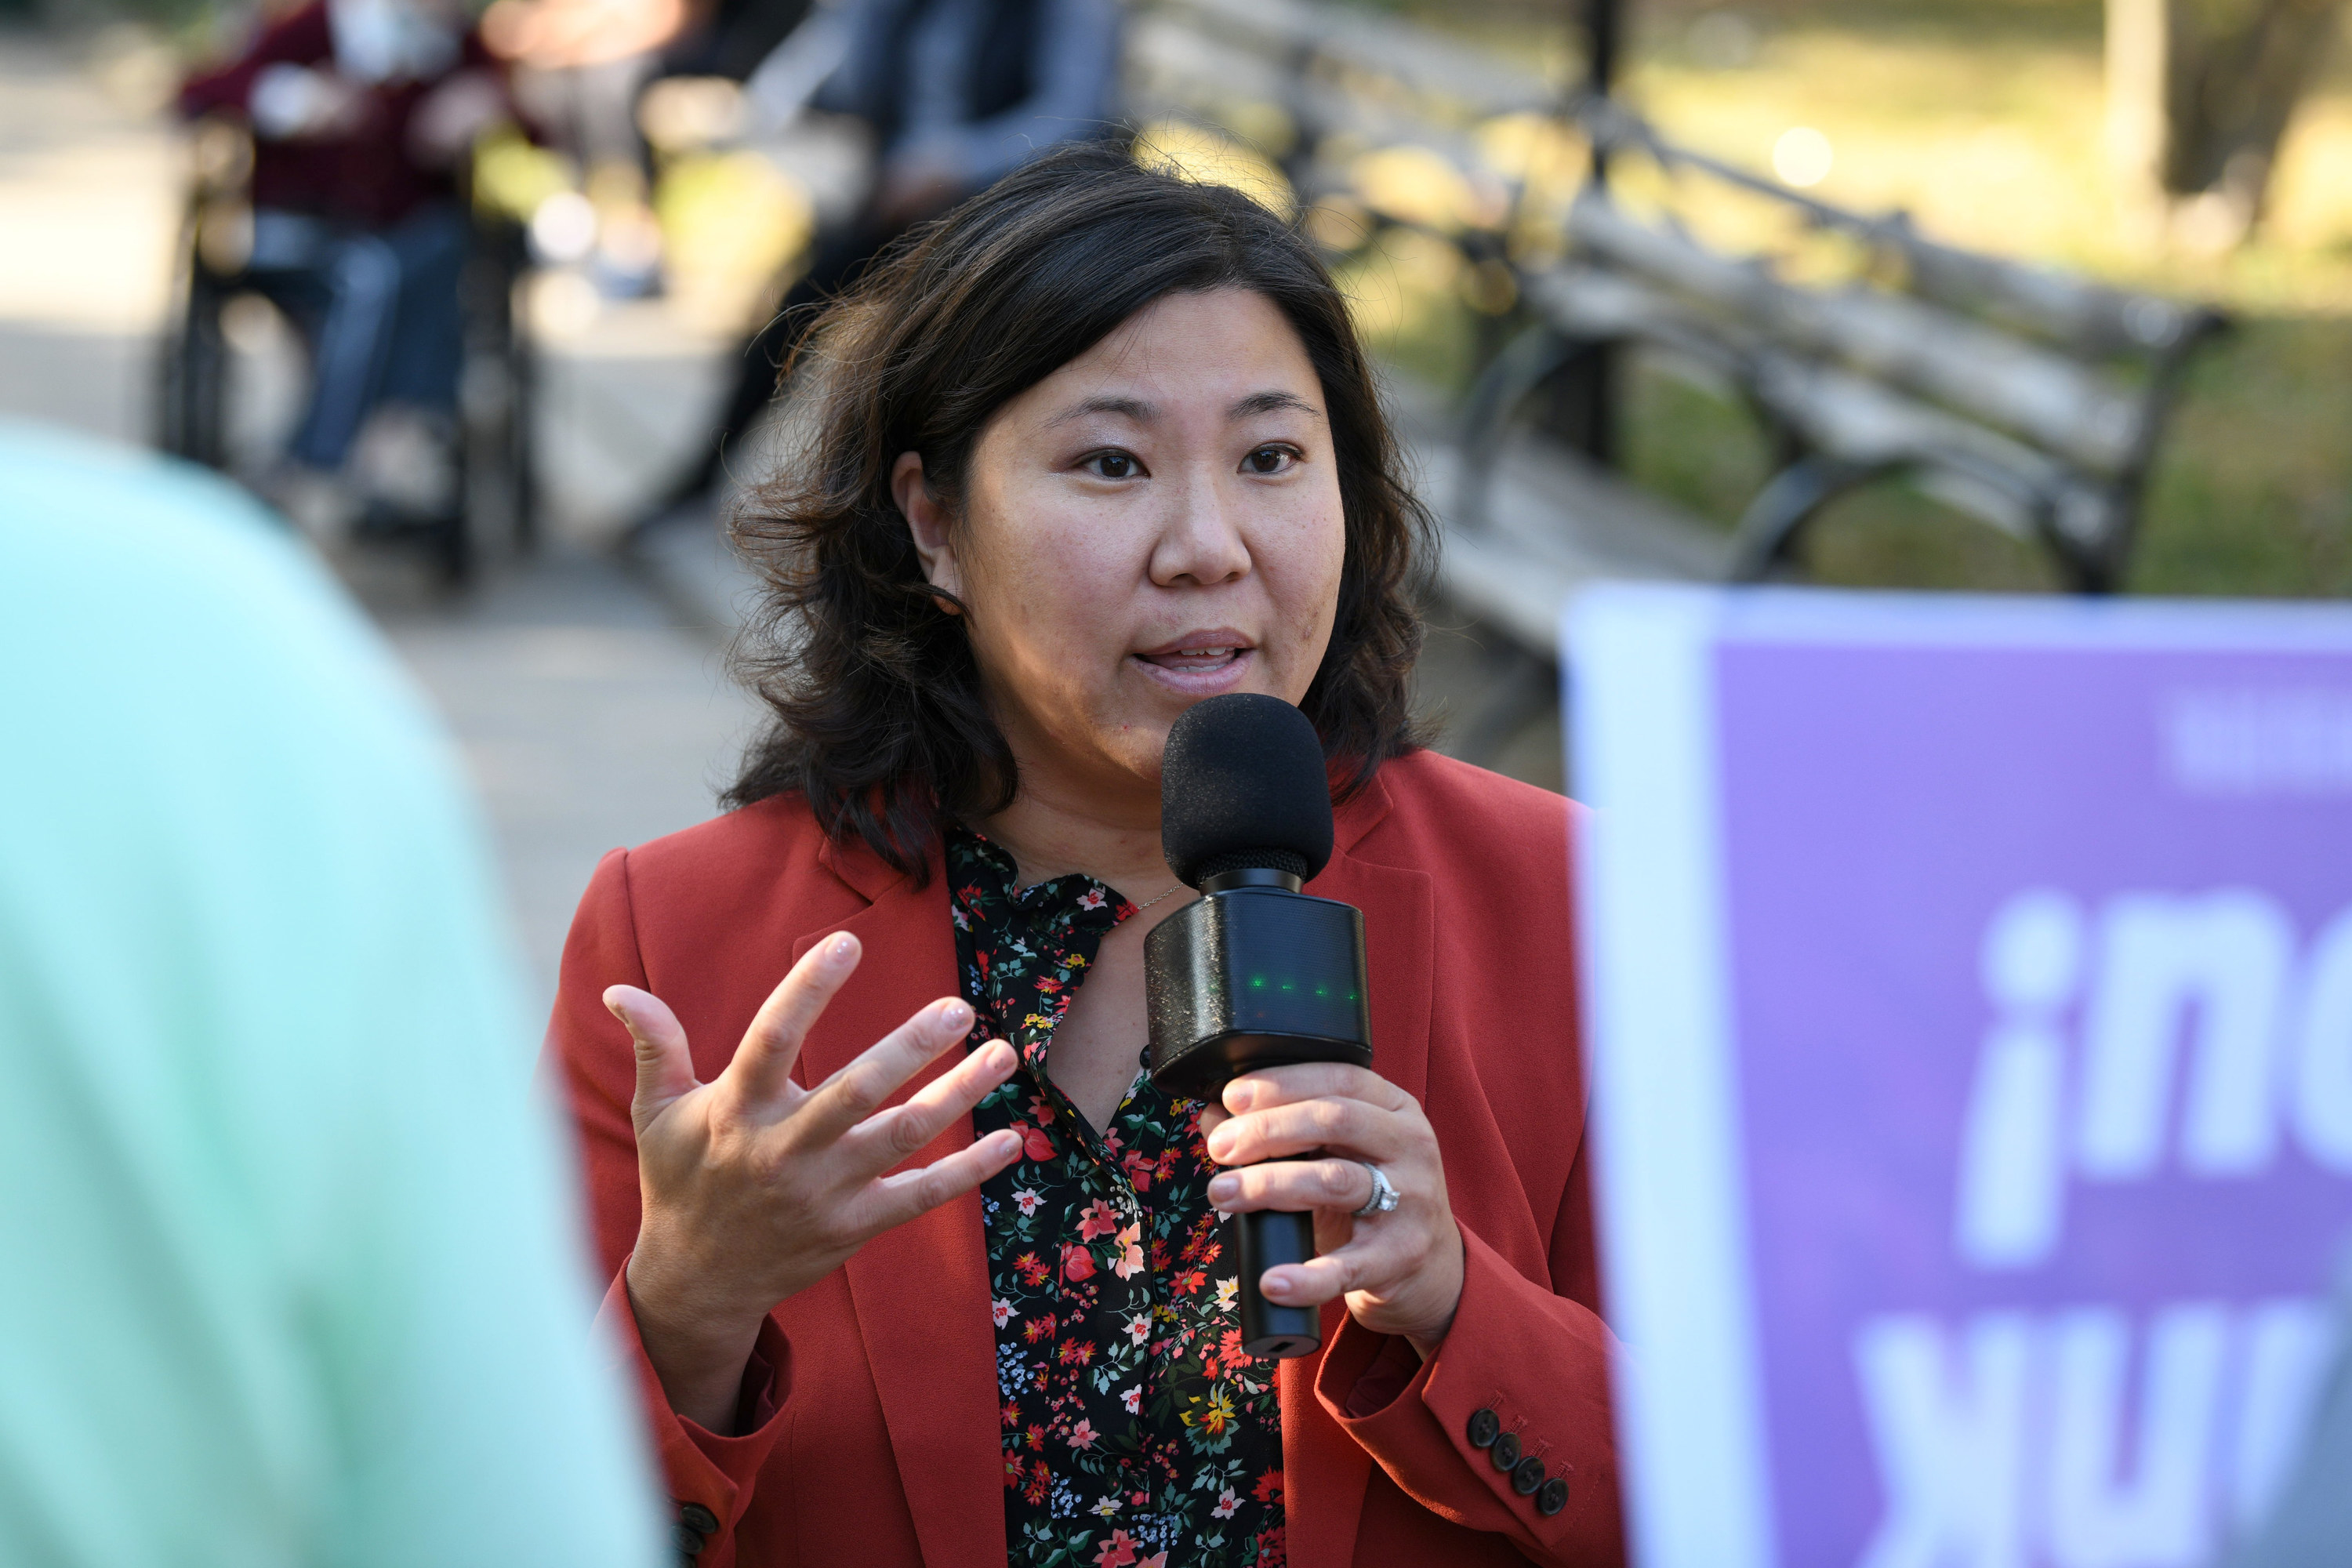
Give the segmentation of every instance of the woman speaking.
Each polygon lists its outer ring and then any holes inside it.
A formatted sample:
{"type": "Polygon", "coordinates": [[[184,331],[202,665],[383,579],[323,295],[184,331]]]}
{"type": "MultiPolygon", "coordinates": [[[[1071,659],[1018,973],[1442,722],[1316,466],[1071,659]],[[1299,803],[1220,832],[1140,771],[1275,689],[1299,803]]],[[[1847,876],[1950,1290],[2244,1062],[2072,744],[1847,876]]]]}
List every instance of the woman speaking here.
{"type": "Polygon", "coordinates": [[[806,443],[738,525],[768,591],[744,661],[772,715],[718,820],[603,861],[575,919],[551,1039],[583,1123],[613,1340],[638,1361],[687,1553],[702,1564],[929,1564],[930,1568],[1259,1568],[1620,1561],[1619,1508],[1583,1152],[1564,801],[1416,748],[1406,697],[1418,626],[1407,595],[1427,538],[1340,294],[1304,241],[1249,198],[1082,149],[1031,163],[882,263],[820,323],[806,443]],[[1276,695],[1304,710],[1329,757],[1337,848],[1309,890],[1363,910],[1376,1067],[1287,1066],[1234,1079],[1218,1106],[1167,1097],[1142,1072],[1145,932],[1192,897],[1161,858],[1159,773],[1171,723],[1193,702],[1234,690],[1276,695]],[[1320,1256],[1263,1276],[1270,1300],[1322,1309],[1323,1352],[1279,1363],[1244,1355],[1223,1214],[1312,1209],[1320,1256]]]}

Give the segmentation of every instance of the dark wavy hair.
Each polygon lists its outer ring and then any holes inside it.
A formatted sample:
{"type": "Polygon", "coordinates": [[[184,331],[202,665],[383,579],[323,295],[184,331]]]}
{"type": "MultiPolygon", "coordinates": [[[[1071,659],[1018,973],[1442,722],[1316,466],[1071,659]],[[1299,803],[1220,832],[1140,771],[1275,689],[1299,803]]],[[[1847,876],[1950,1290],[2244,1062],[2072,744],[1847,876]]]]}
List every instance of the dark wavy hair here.
{"type": "Polygon", "coordinates": [[[752,491],[731,522],[735,541],[765,590],[735,647],[735,673],[770,711],[722,803],[732,807],[798,791],[835,840],[861,839],[894,868],[923,878],[944,819],[989,816],[1012,803],[1019,782],[1013,755],[988,708],[963,622],[928,582],[889,481],[898,454],[919,453],[927,483],[955,516],[973,448],[994,413],[1164,295],[1229,288],[1256,291],[1284,312],[1319,377],[1332,432],[1346,528],[1342,575],[1331,641],[1301,706],[1322,737],[1339,797],[1359,790],[1385,761],[1421,744],[1409,710],[1408,679],[1422,637],[1412,596],[1433,538],[1429,515],[1410,490],[1346,301],[1307,240],[1267,209],[1235,190],[1139,166],[1121,152],[1097,143],[1042,155],[887,252],[805,334],[786,449],[774,476],[752,491]]]}

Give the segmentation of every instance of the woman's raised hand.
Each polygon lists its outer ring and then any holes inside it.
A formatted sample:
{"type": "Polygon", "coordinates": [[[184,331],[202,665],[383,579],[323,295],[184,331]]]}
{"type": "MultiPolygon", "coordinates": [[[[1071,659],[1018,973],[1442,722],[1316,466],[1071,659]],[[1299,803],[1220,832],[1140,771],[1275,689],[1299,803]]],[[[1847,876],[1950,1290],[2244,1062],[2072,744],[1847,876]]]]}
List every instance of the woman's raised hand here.
{"type": "Polygon", "coordinates": [[[898,1106],[879,1110],[890,1094],[938,1055],[968,1037],[973,1013],[959,999],[934,1002],[812,1090],[789,1079],[806,1033],[856,969],[860,951],[855,937],[840,932],[813,946],[761,1005],[728,1067],[709,1085],[697,1082],[684,1031],[670,1008],[646,991],[620,984],[603,997],[634,1038],[637,1073],[633,1108],[644,1208],[638,1239],[625,1273],[642,1343],[677,1412],[718,1433],[730,1433],[744,1369],[761,1321],[776,1304],[830,1273],[872,1237],[978,1185],[1018,1156],[1018,1136],[1002,1131],[923,1168],[885,1174],[982,1100],[1016,1065],[1011,1047],[993,1039],[898,1106]]]}

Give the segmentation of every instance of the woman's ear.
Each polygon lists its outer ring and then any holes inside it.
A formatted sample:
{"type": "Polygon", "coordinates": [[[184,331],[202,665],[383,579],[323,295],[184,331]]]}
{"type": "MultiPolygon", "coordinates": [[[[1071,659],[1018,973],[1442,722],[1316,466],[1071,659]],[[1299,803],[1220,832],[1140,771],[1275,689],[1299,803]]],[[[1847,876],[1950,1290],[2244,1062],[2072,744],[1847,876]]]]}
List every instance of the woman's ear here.
{"type": "MultiPolygon", "coordinates": [[[[920,455],[911,451],[899,454],[891,471],[891,487],[894,501],[907,520],[927,579],[933,586],[960,601],[964,592],[953,543],[949,510],[927,486],[920,455]]],[[[961,613],[950,603],[941,603],[951,613],[961,613]]]]}

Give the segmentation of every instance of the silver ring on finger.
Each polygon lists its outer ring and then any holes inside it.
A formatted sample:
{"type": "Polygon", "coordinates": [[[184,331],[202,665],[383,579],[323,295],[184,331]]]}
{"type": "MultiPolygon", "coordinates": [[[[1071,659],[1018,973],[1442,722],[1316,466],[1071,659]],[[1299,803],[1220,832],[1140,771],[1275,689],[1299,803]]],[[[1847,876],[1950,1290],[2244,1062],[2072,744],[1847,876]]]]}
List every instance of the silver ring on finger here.
{"type": "Polygon", "coordinates": [[[1352,1217],[1362,1218],[1391,1212],[1399,1206],[1402,1194],[1381,1168],[1367,1162],[1359,1162],[1370,1175],[1371,1182],[1371,1194],[1363,1206],[1353,1212],[1352,1217]]]}

